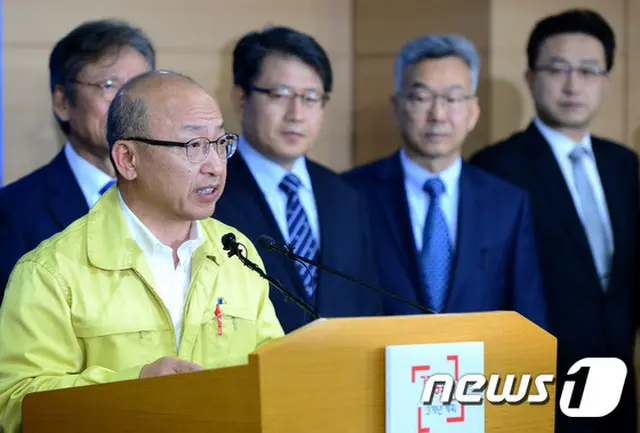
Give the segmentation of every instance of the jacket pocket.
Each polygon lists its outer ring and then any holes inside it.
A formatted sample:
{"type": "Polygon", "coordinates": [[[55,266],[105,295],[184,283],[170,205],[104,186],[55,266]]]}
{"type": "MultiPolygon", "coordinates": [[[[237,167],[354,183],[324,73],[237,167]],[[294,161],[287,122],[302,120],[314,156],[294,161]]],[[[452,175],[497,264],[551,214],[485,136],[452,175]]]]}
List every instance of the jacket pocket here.
{"type": "Polygon", "coordinates": [[[116,371],[131,367],[150,363],[164,356],[175,356],[175,341],[171,328],[165,325],[140,322],[135,323],[125,319],[117,323],[87,325],[80,327],[76,327],[76,334],[84,346],[86,357],[86,366],[99,365],[116,371]]]}
{"type": "Polygon", "coordinates": [[[257,338],[257,328],[256,317],[245,310],[237,308],[230,304],[222,304],[221,309],[221,318],[216,317],[215,308],[206,309],[203,321],[200,342],[204,363],[209,368],[216,368],[237,365],[246,364],[250,353],[256,348],[257,338]]]}

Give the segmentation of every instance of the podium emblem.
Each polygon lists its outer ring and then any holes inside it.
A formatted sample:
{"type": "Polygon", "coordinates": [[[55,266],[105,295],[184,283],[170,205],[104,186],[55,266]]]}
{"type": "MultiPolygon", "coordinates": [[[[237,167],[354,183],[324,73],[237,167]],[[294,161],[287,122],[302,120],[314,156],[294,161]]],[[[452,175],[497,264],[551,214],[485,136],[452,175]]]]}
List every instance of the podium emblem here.
{"type": "Polygon", "coordinates": [[[436,394],[430,404],[423,404],[422,399],[425,383],[429,376],[436,374],[449,374],[456,380],[462,375],[471,374],[484,374],[484,346],[482,342],[464,342],[460,343],[446,343],[386,346],[386,433],[485,433],[484,403],[471,405],[461,404],[454,400],[449,404],[444,404],[439,400],[440,390],[436,387],[436,394]]]}

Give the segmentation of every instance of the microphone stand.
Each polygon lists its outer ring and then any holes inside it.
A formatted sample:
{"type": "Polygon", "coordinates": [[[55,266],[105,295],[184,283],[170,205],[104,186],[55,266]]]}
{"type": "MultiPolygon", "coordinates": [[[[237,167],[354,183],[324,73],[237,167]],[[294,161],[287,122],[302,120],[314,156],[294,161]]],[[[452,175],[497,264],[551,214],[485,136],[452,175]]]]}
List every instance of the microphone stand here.
{"type": "Polygon", "coordinates": [[[246,257],[236,243],[228,252],[229,257],[236,255],[243,264],[244,265],[255,272],[270,283],[275,288],[282,293],[286,300],[290,300],[297,304],[315,320],[320,318],[311,308],[311,307],[302,300],[294,295],[284,288],[278,280],[267,275],[261,268],[246,257]]]}
{"type": "Polygon", "coordinates": [[[311,265],[352,282],[370,289],[408,305],[413,307],[422,312],[428,314],[436,314],[436,312],[423,306],[377,287],[362,281],[310,259],[298,255],[293,252],[293,246],[287,245],[285,249],[280,247],[271,239],[265,237],[263,242],[258,242],[262,246],[277,251],[285,255],[287,258],[311,265]]]}

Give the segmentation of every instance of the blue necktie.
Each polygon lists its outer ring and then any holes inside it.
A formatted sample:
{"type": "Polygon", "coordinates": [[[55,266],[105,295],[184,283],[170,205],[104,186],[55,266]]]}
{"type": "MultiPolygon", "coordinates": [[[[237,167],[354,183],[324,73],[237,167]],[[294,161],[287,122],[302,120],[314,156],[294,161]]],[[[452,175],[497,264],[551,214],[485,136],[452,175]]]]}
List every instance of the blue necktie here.
{"type": "Polygon", "coordinates": [[[115,180],[110,180],[100,189],[99,194],[102,195],[115,183],[115,180]]]}
{"type": "Polygon", "coordinates": [[[425,183],[424,189],[430,196],[430,203],[427,213],[423,235],[423,244],[420,256],[426,292],[432,308],[437,312],[441,312],[444,306],[449,284],[453,257],[453,252],[449,234],[448,225],[440,205],[440,198],[446,187],[440,178],[432,178],[425,183]]]}
{"type": "MultiPolygon", "coordinates": [[[[289,234],[289,242],[293,247],[295,253],[309,259],[314,260],[318,252],[318,245],[312,231],[307,216],[299,199],[298,193],[301,183],[296,175],[289,173],[283,179],[279,186],[281,190],[287,195],[286,213],[286,217],[289,234]]],[[[315,287],[317,275],[317,269],[312,266],[305,266],[298,262],[293,262],[302,280],[306,292],[309,297],[312,297],[315,287]]]]}

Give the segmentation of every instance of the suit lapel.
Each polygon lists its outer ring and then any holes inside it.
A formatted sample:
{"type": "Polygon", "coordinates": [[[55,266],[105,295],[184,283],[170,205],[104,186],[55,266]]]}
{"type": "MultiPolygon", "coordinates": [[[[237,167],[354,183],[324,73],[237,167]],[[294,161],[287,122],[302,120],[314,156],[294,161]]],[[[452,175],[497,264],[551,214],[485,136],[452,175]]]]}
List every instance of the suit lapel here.
{"type": "MultiPolygon", "coordinates": [[[[228,180],[227,187],[229,191],[228,197],[233,197],[233,201],[230,205],[236,207],[239,215],[244,215],[251,219],[249,223],[252,228],[251,232],[256,234],[251,241],[256,242],[259,235],[265,234],[273,238],[278,245],[284,245],[286,242],[262,191],[256,181],[240,153],[231,157],[228,163],[228,180]],[[260,216],[255,218],[252,216],[260,216]]],[[[299,296],[305,296],[301,281],[293,264],[278,253],[273,251],[262,251],[261,255],[271,268],[276,267],[283,267],[283,272],[271,271],[275,274],[289,274],[291,280],[295,282],[295,288],[299,296]]]]}
{"type": "Polygon", "coordinates": [[[238,153],[228,161],[228,177],[227,188],[229,191],[229,196],[234,198],[232,205],[238,209],[242,215],[261,215],[262,218],[255,218],[255,224],[259,225],[255,232],[264,233],[271,237],[280,245],[285,243],[283,236],[267,202],[262,191],[258,185],[245,162],[240,153],[238,153]]]}
{"type": "Polygon", "coordinates": [[[590,266],[595,274],[595,267],[586,235],[582,227],[582,223],[576,209],[565,179],[549,144],[533,123],[524,133],[527,140],[529,152],[535,168],[533,172],[541,186],[542,193],[549,198],[550,206],[559,217],[559,223],[564,225],[565,230],[574,241],[577,247],[576,252],[582,259],[586,265],[590,266]]]}
{"type": "Polygon", "coordinates": [[[445,305],[445,311],[449,305],[461,305],[464,297],[473,296],[473,290],[466,290],[468,282],[473,282],[475,265],[482,266],[487,259],[486,254],[488,254],[484,239],[486,228],[491,226],[487,213],[490,201],[488,197],[485,197],[482,178],[476,175],[475,169],[467,164],[463,163],[459,184],[458,216],[456,245],[451,282],[445,305]]]}
{"type": "Polygon", "coordinates": [[[408,273],[416,290],[416,296],[419,302],[426,305],[427,301],[424,293],[420,268],[410,215],[399,152],[384,160],[378,168],[376,173],[377,181],[375,195],[378,202],[378,208],[390,230],[398,255],[402,258],[401,262],[406,264],[408,273]]]}
{"type": "MultiPolygon", "coordinates": [[[[341,248],[340,244],[342,240],[341,231],[342,233],[341,224],[343,220],[339,217],[340,213],[340,204],[335,201],[339,198],[334,190],[332,192],[331,183],[324,179],[324,175],[317,165],[311,161],[307,159],[306,163],[308,172],[311,179],[318,217],[318,221],[320,241],[320,253],[317,261],[332,268],[341,269],[340,263],[335,259],[337,253],[341,248]]],[[[317,287],[324,287],[328,275],[323,271],[319,271],[317,287]]],[[[321,296],[317,300],[320,309],[323,300],[321,296]]],[[[332,299],[331,302],[336,301],[332,299]]]]}
{"type": "Polygon", "coordinates": [[[77,181],[67,161],[64,151],[61,151],[51,162],[48,167],[47,174],[47,186],[50,191],[47,201],[50,210],[60,229],[62,230],[79,218],[85,215],[88,211],[89,207],[77,181]]]}

